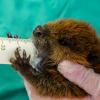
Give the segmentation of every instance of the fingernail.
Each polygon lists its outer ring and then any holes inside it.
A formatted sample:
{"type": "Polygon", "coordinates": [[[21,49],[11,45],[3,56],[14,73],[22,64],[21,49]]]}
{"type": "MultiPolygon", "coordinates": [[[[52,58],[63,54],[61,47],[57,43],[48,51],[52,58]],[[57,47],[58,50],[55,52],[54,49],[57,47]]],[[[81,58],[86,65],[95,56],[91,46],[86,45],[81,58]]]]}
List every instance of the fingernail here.
{"type": "Polygon", "coordinates": [[[68,72],[66,73],[72,73],[78,69],[76,68],[80,65],[78,64],[76,64],[72,62],[68,61],[65,61],[61,62],[58,66],[58,71],[62,73],[68,72]]]}

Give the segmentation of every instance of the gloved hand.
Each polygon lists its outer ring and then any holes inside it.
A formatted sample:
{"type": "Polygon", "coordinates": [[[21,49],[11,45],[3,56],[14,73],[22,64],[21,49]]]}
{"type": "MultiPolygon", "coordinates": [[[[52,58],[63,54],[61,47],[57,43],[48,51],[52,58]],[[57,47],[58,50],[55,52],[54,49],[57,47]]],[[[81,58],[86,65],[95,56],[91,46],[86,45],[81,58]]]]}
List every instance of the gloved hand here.
{"type": "Polygon", "coordinates": [[[92,69],[87,69],[83,66],[78,64],[73,63],[69,61],[64,61],[60,63],[58,67],[58,71],[66,78],[78,85],[78,86],[82,88],[90,94],[91,96],[86,97],[82,99],[77,99],[79,98],[73,99],[64,98],[58,99],[47,97],[45,97],[39,96],[35,89],[29,82],[25,80],[25,84],[27,92],[29,96],[29,99],[32,100],[100,100],[100,75],[99,75],[95,73],[94,73],[92,69]]]}

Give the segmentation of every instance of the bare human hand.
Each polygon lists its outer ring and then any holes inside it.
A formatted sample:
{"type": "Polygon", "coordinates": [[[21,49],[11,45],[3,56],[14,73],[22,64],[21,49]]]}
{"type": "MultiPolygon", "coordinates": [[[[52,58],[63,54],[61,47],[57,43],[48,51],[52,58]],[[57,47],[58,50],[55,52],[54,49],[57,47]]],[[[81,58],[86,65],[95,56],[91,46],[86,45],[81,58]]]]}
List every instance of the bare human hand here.
{"type": "Polygon", "coordinates": [[[92,69],[87,69],[83,66],[78,64],[73,63],[69,61],[64,61],[60,63],[58,67],[58,71],[66,78],[78,85],[78,86],[82,88],[90,94],[90,96],[80,99],[79,97],[79,99],[77,98],[69,99],[71,98],[62,98],[56,99],[58,98],[45,97],[41,96],[37,93],[35,89],[29,82],[25,80],[25,84],[27,92],[29,96],[30,100],[100,100],[100,77],[99,75],[94,73],[92,69]]]}
{"type": "Polygon", "coordinates": [[[94,72],[92,69],[86,69],[84,66],[70,62],[71,61],[64,61],[60,63],[58,67],[59,72],[66,78],[73,82],[86,91],[90,94],[90,97],[87,97],[86,100],[100,100],[100,75],[95,73],[94,72]]]}

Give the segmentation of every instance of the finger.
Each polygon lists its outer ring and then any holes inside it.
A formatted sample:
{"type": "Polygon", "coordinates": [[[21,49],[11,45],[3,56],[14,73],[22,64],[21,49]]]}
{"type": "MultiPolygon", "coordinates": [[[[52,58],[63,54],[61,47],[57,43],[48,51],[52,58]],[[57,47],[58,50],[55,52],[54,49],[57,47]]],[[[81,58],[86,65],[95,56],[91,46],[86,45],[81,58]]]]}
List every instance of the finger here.
{"type": "Polygon", "coordinates": [[[15,56],[18,60],[18,58],[21,59],[20,52],[19,54],[19,49],[18,47],[15,51],[15,56]]]}
{"type": "Polygon", "coordinates": [[[58,70],[62,75],[63,73],[64,78],[65,77],[76,84],[80,87],[84,89],[86,91],[91,95],[95,95],[93,96],[98,95],[100,95],[100,76],[98,74],[94,73],[92,69],[86,69],[84,66],[77,64],[67,61],[63,61],[63,62],[59,64],[58,69],[58,70]]]}

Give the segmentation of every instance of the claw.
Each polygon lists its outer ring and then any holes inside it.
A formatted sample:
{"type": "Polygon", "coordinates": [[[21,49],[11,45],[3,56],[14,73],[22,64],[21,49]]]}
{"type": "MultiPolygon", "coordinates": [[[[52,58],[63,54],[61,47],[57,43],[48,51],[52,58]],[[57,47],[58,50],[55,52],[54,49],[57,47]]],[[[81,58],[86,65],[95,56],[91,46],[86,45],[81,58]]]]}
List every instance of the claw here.
{"type": "Polygon", "coordinates": [[[19,49],[18,47],[15,51],[15,56],[17,59],[21,59],[20,52],[19,54],[19,49]]]}
{"type": "Polygon", "coordinates": [[[22,58],[24,63],[27,64],[28,63],[27,58],[26,52],[27,51],[23,50],[23,58],[22,58]]]}
{"type": "Polygon", "coordinates": [[[11,63],[14,63],[15,61],[14,57],[13,59],[12,57],[10,60],[11,63]]]}
{"type": "Polygon", "coordinates": [[[27,51],[23,50],[23,59],[25,59],[27,57],[26,52],[27,51]]]}
{"type": "Polygon", "coordinates": [[[31,56],[30,54],[27,58],[28,63],[30,60],[31,56]]]}

